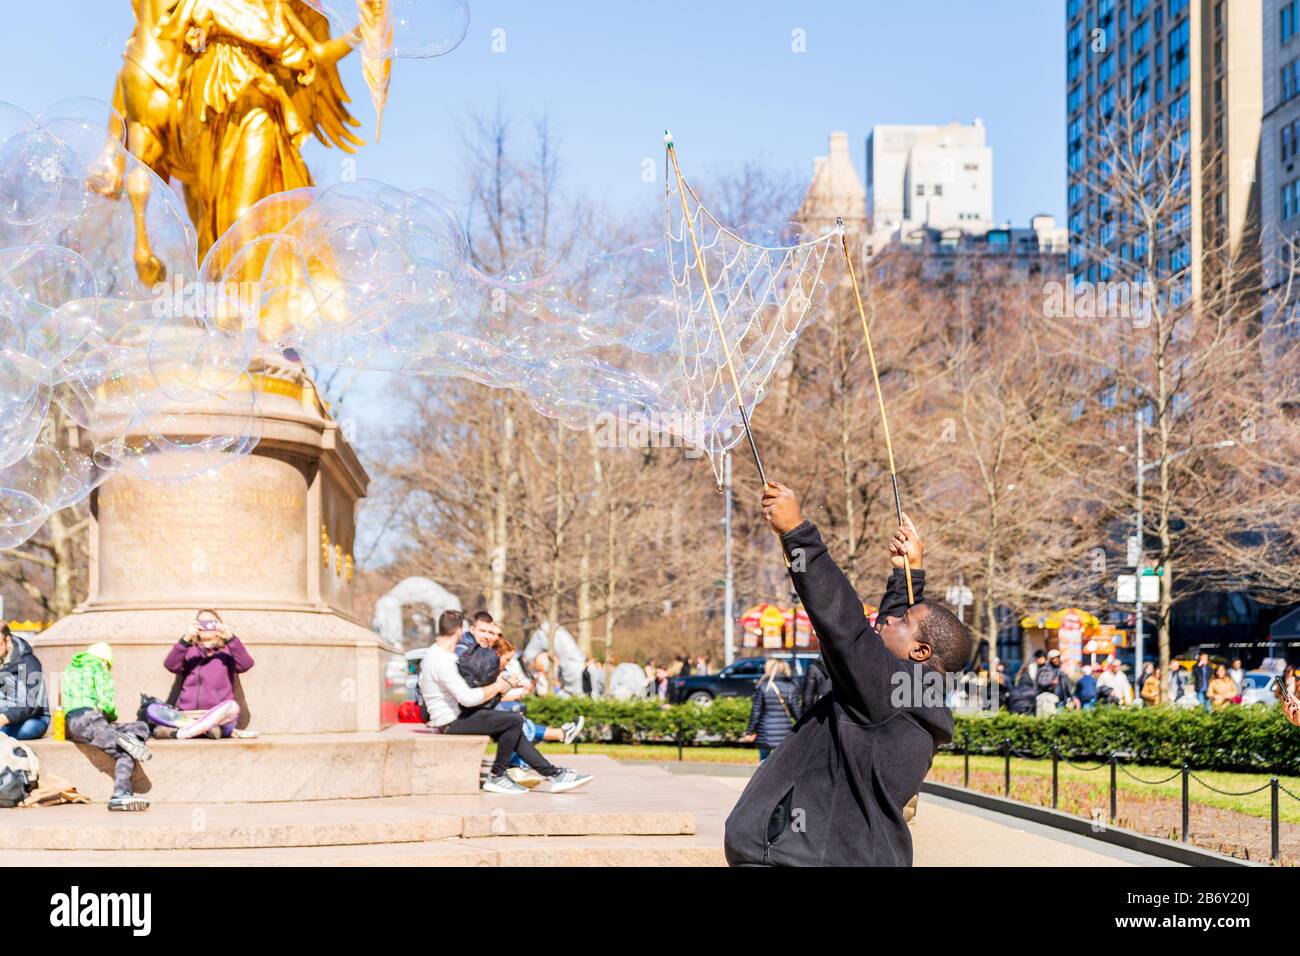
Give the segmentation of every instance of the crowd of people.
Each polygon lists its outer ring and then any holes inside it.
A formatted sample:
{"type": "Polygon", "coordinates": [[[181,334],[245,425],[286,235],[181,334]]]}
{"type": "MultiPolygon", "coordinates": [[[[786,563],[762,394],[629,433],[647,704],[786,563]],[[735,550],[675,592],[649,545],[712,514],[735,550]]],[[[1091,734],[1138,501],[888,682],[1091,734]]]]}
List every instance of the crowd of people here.
{"type": "MultiPolygon", "coordinates": [[[[1216,711],[1246,702],[1246,673],[1240,658],[1228,664],[1213,664],[1208,653],[1200,653],[1194,663],[1173,662],[1166,677],[1154,662],[1145,662],[1139,675],[1132,681],[1118,659],[1111,658],[1095,666],[1074,661],[1063,664],[1059,649],[1040,650],[1018,670],[1014,682],[1009,680],[1002,662],[996,665],[993,681],[998,691],[988,699],[1016,714],[1052,714],[1059,708],[1090,710],[1100,706],[1172,706],[1216,711]]],[[[1288,666],[1275,686],[1275,695],[1284,702],[1295,694],[1295,669],[1288,666]]]]}

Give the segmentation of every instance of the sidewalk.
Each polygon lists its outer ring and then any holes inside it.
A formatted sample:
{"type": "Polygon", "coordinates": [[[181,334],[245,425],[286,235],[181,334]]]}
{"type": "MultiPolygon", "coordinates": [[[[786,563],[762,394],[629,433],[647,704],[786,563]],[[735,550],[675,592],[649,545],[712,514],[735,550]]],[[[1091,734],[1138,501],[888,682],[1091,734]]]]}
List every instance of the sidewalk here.
{"type": "MultiPolygon", "coordinates": [[[[1105,844],[1036,824],[929,795],[922,795],[917,816],[912,825],[915,866],[993,866],[1082,867],[1171,866],[1169,861],[1105,844]]],[[[719,816],[716,811],[697,810],[697,834],[714,836],[719,842],[728,807],[719,816]]],[[[747,777],[730,770],[724,775],[707,775],[709,780],[729,789],[737,797],[748,781],[747,777]]],[[[664,768],[684,776],[696,774],[693,770],[674,770],[674,765],[668,763],[664,768]]]]}

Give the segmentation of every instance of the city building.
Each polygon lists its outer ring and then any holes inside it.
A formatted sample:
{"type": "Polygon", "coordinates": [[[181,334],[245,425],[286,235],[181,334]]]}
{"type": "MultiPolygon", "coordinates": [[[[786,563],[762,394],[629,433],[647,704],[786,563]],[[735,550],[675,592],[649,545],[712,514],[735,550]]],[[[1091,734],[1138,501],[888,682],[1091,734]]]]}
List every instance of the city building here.
{"type": "Polygon", "coordinates": [[[926,281],[956,281],[993,280],[1011,282],[1040,277],[1064,278],[1068,245],[1068,230],[1048,214],[1039,214],[1032,218],[1028,228],[1019,228],[1004,224],[974,234],[952,226],[942,229],[920,225],[896,232],[885,242],[874,245],[871,250],[874,262],[888,257],[890,272],[906,271],[926,281]]]}
{"type": "Polygon", "coordinates": [[[856,235],[864,231],[866,224],[866,193],[851,158],[848,133],[839,131],[830,133],[828,155],[814,158],[812,179],[796,217],[797,221],[812,233],[822,233],[830,229],[838,218],[842,218],[849,232],[856,235]]]}
{"type": "Polygon", "coordinates": [[[1124,241],[1122,223],[1118,230],[1102,184],[1105,155],[1097,146],[1100,133],[1113,122],[1155,120],[1153,130],[1166,123],[1188,156],[1186,173],[1177,187],[1185,193],[1185,211],[1170,217],[1176,230],[1185,221],[1184,233],[1162,256],[1171,268],[1189,267],[1189,292],[1200,288],[1206,248],[1229,250],[1234,257],[1257,254],[1259,143],[1263,97],[1260,0],[1066,0],[1066,63],[1067,169],[1071,272],[1088,281],[1107,281],[1111,256],[1141,260],[1142,250],[1124,241]]]}
{"type": "Polygon", "coordinates": [[[1260,143],[1261,253],[1264,283],[1267,288],[1275,289],[1287,282],[1292,263],[1291,244],[1300,232],[1300,125],[1300,0],[1263,0],[1263,112],[1260,143]]]}
{"type": "Polygon", "coordinates": [[[875,125],[866,140],[867,213],[874,233],[908,231],[918,225],[938,230],[957,229],[974,235],[993,227],[993,149],[987,145],[984,125],[978,118],[967,126],[955,122],[944,125],[875,125]]]}
{"type": "Polygon", "coordinates": [[[985,141],[985,130],[978,120],[970,126],[875,126],[867,139],[867,184],[865,190],[851,159],[848,133],[830,133],[828,155],[814,159],[812,179],[796,217],[809,231],[820,232],[832,227],[837,217],[842,218],[851,236],[861,236],[868,258],[890,253],[890,269],[930,280],[967,280],[977,277],[1011,281],[1041,274],[1064,276],[1069,231],[1050,215],[1035,215],[1027,228],[992,221],[992,151],[985,141]]]}

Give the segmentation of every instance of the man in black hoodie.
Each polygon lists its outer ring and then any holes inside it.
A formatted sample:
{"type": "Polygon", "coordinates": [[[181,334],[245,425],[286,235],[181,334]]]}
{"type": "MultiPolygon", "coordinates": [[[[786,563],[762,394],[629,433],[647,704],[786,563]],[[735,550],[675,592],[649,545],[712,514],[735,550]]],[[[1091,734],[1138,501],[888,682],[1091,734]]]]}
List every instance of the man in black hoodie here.
{"type": "Polygon", "coordinates": [[[912,865],[911,835],[904,820],[904,807],[919,790],[937,747],[952,740],[953,720],[946,703],[948,690],[944,672],[959,670],[970,654],[971,634],[947,608],[923,603],[923,548],[915,528],[908,517],[888,544],[893,570],[873,628],[865,616],[861,599],[830,557],[817,529],[802,518],[794,493],[782,484],[768,483],[763,492],[763,516],[779,534],[790,563],[791,577],[818,637],[832,690],[802,717],[788,738],[755,773],[726,822],[725,853],[731,865],[912,865]],[[903,556],[911,562],[915,604],[908,606],[903,556]]]}

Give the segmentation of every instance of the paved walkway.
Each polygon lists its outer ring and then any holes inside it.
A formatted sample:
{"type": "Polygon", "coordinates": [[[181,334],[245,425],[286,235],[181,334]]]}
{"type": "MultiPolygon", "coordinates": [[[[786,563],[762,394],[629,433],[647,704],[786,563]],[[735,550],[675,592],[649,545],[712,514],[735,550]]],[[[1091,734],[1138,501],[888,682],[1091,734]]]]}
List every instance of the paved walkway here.
{"type": "MultiPolygon", "coordinates": [[[[556,795],[539,792],[511,798],[485,794],[275,803],[218,804],[162,803],[143,814],[109,814],[102,804],[0,812],[0,860],[5,865],[423,865],[593,865],[690,866],[722,864],[723,825],[754,767],[657,762],[616,762],[605,756],[583,755],[565,759],[573,768],[596,773],[596,780],[583,791],[556,795]]],[[[1168,862],[1038,824],[924,794],[912,829],[917,866],[1165,866],[1168,862]]]]}
{"type": "MultiPolygon", "coordinates": [[[[930,795],[922,795],[917,816],[913,824],[914,863],[918,866],[1122,867],[1130,866],[1173,866],[1170,861],[1114,846],[1074,834],[930,795]]],[[[703,776],[738,795],[746,784],[753,768],[729,767],[724,770],[684,764],[664,764],[666,770],[683,775],[703,776]]],[[[720,835],[727,811],[717,814],[697,811],[697,835],[720,835]]]]}

